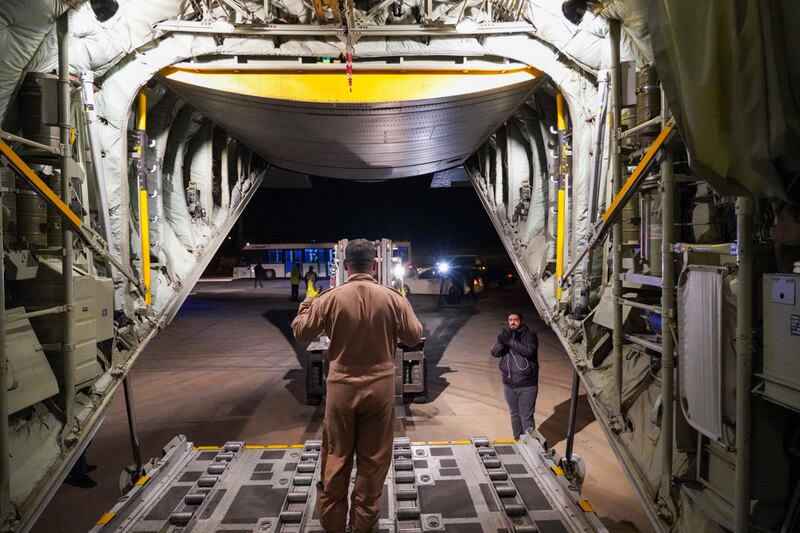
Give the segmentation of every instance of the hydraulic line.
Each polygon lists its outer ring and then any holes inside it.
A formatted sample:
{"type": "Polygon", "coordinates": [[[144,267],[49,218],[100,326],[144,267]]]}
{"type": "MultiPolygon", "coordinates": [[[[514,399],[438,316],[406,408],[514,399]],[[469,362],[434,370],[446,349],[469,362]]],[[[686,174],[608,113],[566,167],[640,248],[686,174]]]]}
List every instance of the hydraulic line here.
{"type": "MultiPolygon", "coordinates": [[[[63,393],[65,421],[63,434],[67,443],[71,444],[69,435],[75,422],[75,405],[76,401],[75,380],[76,363],[75,356],[75,329],[76,325],[74,303],[73,264],[74,259],[72,226],[65,223],[62,227],[62,264],[63,302],[66,308],[63,317],[63,335],[62,339],[63,355],[63,393]]],[[[60,163],[61,177],[61,202],[69,209],[71,202],[71,176],[69,172],[71,155],[70,92],[69,67],[69,11],[58,18],[57,23],[59,86],[59,120],[62,154],[60,163]]]]}
{"type": "Polygon", "coordinates": [[[568,419],[567,437],[565,457],[568,464],[571,463],[574,444],[576,415],[577,415],[579,390],[580,382],[578,371],[574,369],[571,392],[569,418],[568,419]]]}
{"type": "MultiPolygon", "coordinates": [[[[675,406],[674,395],[675,362],[673,332],[675,328],[675,273],[674,258],[672,250],[674,237],[676,185],[671,152],[667,149],[661,164],[662,198],[662,231],[661,254],[662,289],[661,304],[663,327],[662,336],[662,424],[661,428],[662,472],[662,497],[669,506],[673,505],[671,497],[675,406]]],[[[666,117],[666,105],[662,105],[662,116],[666,117]]]]}
{"type": "MultiPolygon", "coordinates": [[[[597,127],[593,159],[593,172],[589,187],[589,211],[588,216],[589,228],[594,226],[598,217],[600,182],[602,170],[603,140],[605,135],[606,119],[608,111],[608,98],[609,84],[607,78],[602,84],[601,103],[601,109],[597,119],[597,127]]],[[[592,249],[589,249],[581,262],[582,270],[581,283],[576,287],[577,295],[577,311],[582,314],[588,312],[589,304],[589,293],[591,286],[591,281],[593,257],[592,249]]],[[[577,256],[573,263],[577,265],[580,260],[577,256]]]]}
{"type": "Polygon", "coordinates": [[[738,197],[736,204],[737,222],[738,275],[736,337],[736,356],[737,360],[736,429],[735,441],[736,445],[735,474],[735,533],[744,533],[750,530],[750,491],[752,400],[751,388],[753,347],[753,247],[752,243],[753,227],[753,198],[748,196],[738,197]]]}
{"type": "Polygon", "coordinates": [[[87,130],[93,170],[96,196],[100,205],[98,212],[102,235],[107,242],[110,237],[110,218],[108,208],[108,200],[106,190],[105,180],[99,136],[97,129],[98,120],[95,112],[94,91],[94,74],[82,68],[80,72],[81,91],[84,110],[84,120],[87,130]]]}
{"type": "MultiPolygon", "coordinates": [[[[6,333],[7,325],[5,307],[4,247],[3,236],[4,229],[3,224],[3,216],[0,215],[0,384],[4,384],[0,388],[0,528],[5,527],[5,522],[11,511],[10,494],[10,439],[8,414],[9,410],[7,378],[7,356],[6,333]]],[[[5,193],[0,187],[0,205],[2,205],[2,198],[5,193]]]]}
{"type": "Polygon", "coordinates": [[[138,435],[132,386],[130,382],[130,375],[126,375],[123,379],[123,387],[126,410],[133,458],[136,469],[135,477],[138,478],[142,473],[142,463],[140,442],[138,435]]]}
{"type": "MultiPolygon", "coordinates": [[[[617,219],[613,224],[612,243],[612,276],[613,316],[612,346],[614,370],[614,387],[616,415],[621,416],[622,412],[623,364],[623,310],[620,301],[622,297],[622,248],[621,244],[622,232],[621,220],[617,219]]],[[[622,187],[622,163],[619,150],[619,133],[621,118],[621,103],[622,97],[620,55],[621,23],[617,20],[609,20],[611,51],[611,163],[612,179],[612,190],[616,196],[622,187]]]]}

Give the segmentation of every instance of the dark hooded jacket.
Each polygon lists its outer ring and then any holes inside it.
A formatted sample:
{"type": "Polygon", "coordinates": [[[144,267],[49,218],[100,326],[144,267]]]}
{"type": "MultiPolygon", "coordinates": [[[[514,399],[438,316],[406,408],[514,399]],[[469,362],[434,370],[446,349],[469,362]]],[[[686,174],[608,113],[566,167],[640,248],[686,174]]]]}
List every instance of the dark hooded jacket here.
{"type": "Polygon", "coordinates": [[[497,341],[491,349],[491,356],[501,358],[499,367],[502,373],[504,384],[513,387],[537,386],[538,382],[539,365],[538,360],[538,336],[523,323],[517,330],[511,333],[511,338],[506,342],[497,341]]]}

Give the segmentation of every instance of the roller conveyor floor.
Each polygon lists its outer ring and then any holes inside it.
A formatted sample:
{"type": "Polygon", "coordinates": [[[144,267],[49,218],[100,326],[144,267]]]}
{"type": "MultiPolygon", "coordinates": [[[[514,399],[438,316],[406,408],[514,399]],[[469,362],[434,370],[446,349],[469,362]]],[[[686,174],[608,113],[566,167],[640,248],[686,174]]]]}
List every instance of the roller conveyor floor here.
{"type": "MultiPolygon", "coordinates": [[[[571,489],[561,470],[536,439],[526,435],[518,442],[475,438],[465,441],[413,443],[406,438],[396,438],[394,444],[394,460],[383,491],[379,529],[380,533],[407,533],[429,531],[464,533],[493,532],[519,533],[539,531],[543,533],[607,531],[589,504],[571,489]]],[[[309,441],[301,445],[252,446],[241,442],[230,442],[220,447],[195,447],[180,435],[170,443],[165,454],[110,511],[101,517],[91,532],[293,532],[322,533],[315,507],[315,488],[319,473],[319,441],[309,441]]]]}

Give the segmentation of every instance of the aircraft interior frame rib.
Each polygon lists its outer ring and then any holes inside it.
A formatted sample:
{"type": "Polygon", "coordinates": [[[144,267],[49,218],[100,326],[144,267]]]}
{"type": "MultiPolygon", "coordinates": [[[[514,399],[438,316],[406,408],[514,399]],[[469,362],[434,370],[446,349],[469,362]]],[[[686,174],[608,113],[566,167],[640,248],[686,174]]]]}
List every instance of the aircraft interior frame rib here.
{"type": "Polygon", "coordinates": [[[796,40],[784,2],[711,3],[703,11],[687,0],[602,0],[595,5],[579,0],[432,0],[340,2],[221,0],[119,0],[117,12],[101,22],[95,1],[12,1],[0,16],[0,42],[12,43],[0,58],[0,200],[0,329],[0,403],[0,529],[27,531],[103,420],[110,401],[149,340],[170,323],[257,190],[271,167],[312,176],[376,182],[463,167],[541,317],[555,331],[587,393],[588,403],[657,531],[789,530],[800,526],[797,512],[800,434],[792,434],[800,409],[800,368],[786,355],[800,340],[800,214],[796,202],[800,169],[796,40]],[[680,320],[690,315],[716,329],[706,337],[680,320]],[[713,316],[692,315],[711,296],[713,316]],[[27,378],[38,386],[18,387],[27,378]]]}

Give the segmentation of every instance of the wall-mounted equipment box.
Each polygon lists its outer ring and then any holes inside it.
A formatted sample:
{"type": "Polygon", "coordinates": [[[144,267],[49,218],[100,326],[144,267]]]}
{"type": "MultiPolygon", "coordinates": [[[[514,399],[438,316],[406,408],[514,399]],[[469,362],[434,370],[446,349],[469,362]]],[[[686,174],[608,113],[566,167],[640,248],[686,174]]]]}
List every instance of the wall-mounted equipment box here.
{"type": "MultiPolygon", "coordinates": [[[[73,275],[74,309],[74,363],[75,388],[80,389],[91,385],[102,371],[98,360],[98,343],[113,338],[113,284],[110,279],[89,275],[80,275],[76,271],[73,275]]],[[[59,262],[41,262],[37,279],[17,284],[14,300],[29,309],[34,310],[60,305],[63,301],[63,288],[59,262]]],[[[63,385],[63,355],[60,347],[63,337],[63,328],[64,318],[62,314],[53,314],[32,318],[31,323],[39,340],[45,347],[45,352],[59,383],[63,385]]]]}
{"type": "Polygon", "coordinates": [[[28,319],[24,317],[25,309],[20,307],[6,310],[6,316],[7,370],[8,414],[13,414],[34,404],[57,394],[59,389],[55,376],[28,319]]]}
{"type": "Polygon", "coordinates": [[[763,394],[768,399],[800,412],[800,275],[784,274],[765,274],[763,278],[763,293],[764,325],[763,338],[764,368],[761,376],[764,380],[763,394]]]}

